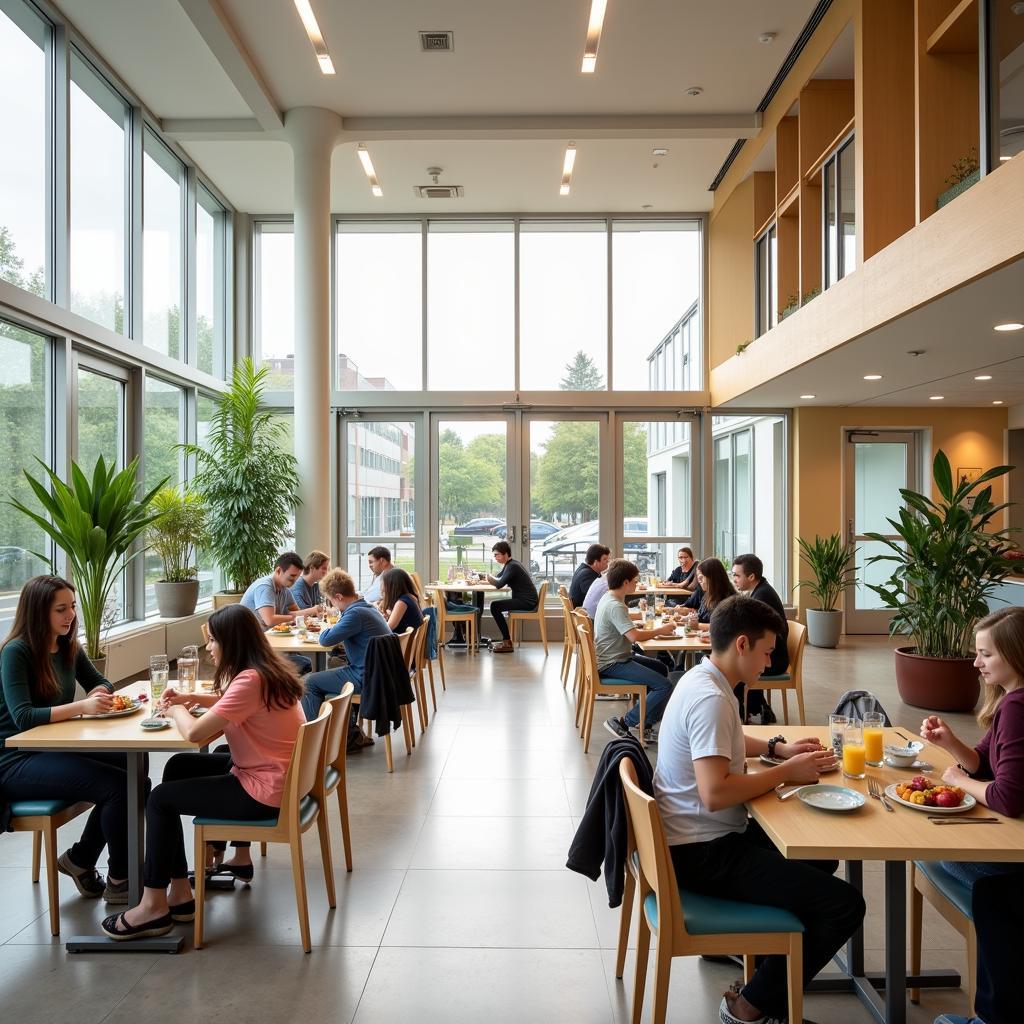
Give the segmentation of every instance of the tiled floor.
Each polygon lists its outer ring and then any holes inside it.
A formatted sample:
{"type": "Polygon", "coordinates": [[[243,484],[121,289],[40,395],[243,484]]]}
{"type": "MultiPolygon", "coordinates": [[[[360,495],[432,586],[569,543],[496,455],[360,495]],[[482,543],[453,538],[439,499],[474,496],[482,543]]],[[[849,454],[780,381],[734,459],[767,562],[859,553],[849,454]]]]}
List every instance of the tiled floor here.
{"type": "MultiPolygon", "coordinates": [[[[447,693],[439,696],[439,712],[409,759],[397,739],[394,775],[385,774],[381,743],[349,759],[355,871],[339,876],[338,908],[328,912],[315,838],[306,840],[313,951],[308,957],[299,949],[288,857],[276,849],[258,867],[253,888],[210,895],[206,949],[194,952],[185,926],[186,952],[176,957],[141,955],[69,956],[49,934],[44,887],[30,885],[28,836],[0,836],[0,982],[6,1021],[70,1024],[140,1021],[324,1021],[363,1024],[417,1020],[472,1024],[627,1021],[633,957],[628,958],[624,985],[613,978],[618,911],[609,910],[603,881],[594,883],[564,869],[566,853],[607,734],[597,725],[590,755],[584,755],[572,724],[572,701],[558,680],[559,649],[547,659],[533,646],[510,656],[450,654],[447,693]]],[[[880,638],[845,638],[839,651],[807,650],[805,665],[808,721],[819,724],[845,688],[871,688],[895,721],[915,730],[922,713],[903,706],[896,695],[889,642],[880,638]]],[[[687,959],[674,963],[668,1019],[688,1022],[715,1021],[721,993],[738,974],[735,969],[687,959]]],[[[926,907],[925,967],[963,966],[963,943],[945,923],[926,907]]],[[[105,908],[78,898],[68,879],[61,880],[63,934],[94,933],[105,908]]],[[[882,966],[881,867],[866,865],[868,966],[882,966]]],[[[814,996],[806,1001],[806,1016],[824,1024],[870,1021],[853,996],[814,996]]],[[[966,1011],[964,992],[925,992],[910,1014],[911,1024],[926,1024],[943,1010],[966,1011]]],[[[972,742],[980,733],[969,716],[951,716],[958,731],[972,742]]],[[[69,844],[75,824],[63,831],[61,849],[69,844]]],[[[341,839],[332,807],[336,857],[341,839]]]]}

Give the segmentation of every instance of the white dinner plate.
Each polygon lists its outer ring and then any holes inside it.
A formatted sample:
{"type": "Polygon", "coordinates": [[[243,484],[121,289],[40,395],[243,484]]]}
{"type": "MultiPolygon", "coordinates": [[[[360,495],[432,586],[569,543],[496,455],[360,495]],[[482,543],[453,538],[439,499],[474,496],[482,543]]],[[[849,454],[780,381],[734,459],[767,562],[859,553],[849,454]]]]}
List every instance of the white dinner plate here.
{"type": "Polygon", "coordinates": [[[915,772],[930,771],[934,771],[934,766],[929,762],[917,760],[910,765],[902,765],[898,764],[886,756],[884,762],[886,766],[899,770],[905,771],[910,770],[915,772]]]}
{"type": "Polygon", "coordinates": [[[82,719],[104,719],[128,716],[138,711],[143,706],[140,702],[136,700],[131,707],[120,710],[92,715],[82,715],[82,719]]]}
{"type": "Polygon", "coordinates": [[[854,790],[841,786],[817,784],[804,787],[797,793],[797,799],[817,809],[833,812],[846,812],[855,810],[863,806],[865,802],[864,795],[854,790]]]}
{"type": "Polygon", "coordinates": [[[894,802],[906,807],[931,814],[950,815],[964,813],[974,808],[977,804],[976,798],[965,792],[962,804],[956,807],[945,807],[916,804],[903,799],[896,794],[896,783],[886,786],[885,795],[894,802]]]}
{"type": "Polygon", "coordinates": [[[165,718],[149,718],[143,720],[140,724],[141,728],[148,731],[158,731],[170,727],[171,721],[165,718]]]}

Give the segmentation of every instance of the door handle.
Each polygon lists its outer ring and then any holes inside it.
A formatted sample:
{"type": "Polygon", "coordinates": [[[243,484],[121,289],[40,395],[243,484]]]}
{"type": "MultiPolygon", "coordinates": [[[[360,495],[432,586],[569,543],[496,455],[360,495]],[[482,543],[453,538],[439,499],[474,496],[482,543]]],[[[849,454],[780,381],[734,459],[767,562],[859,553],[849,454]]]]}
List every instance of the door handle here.
{"type": "Polygon", "coordinates": [[[854,522],[851,517],[848,521],[848,542],[852,544],[854,541],[855,536],[854,529],[854,522]]]}
{"type": "Polygon", "coordinates": [[[510,544],[514,544],[516,541],[516,527],[513,525],[509,525],[507,531],[507,539],[510,544]]]}

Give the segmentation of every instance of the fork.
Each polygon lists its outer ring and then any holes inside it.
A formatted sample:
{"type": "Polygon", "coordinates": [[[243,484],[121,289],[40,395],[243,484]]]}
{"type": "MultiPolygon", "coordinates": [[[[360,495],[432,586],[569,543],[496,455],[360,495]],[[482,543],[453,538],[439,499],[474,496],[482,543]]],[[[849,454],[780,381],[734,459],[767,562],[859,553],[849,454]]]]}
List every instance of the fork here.
{"type": "Polygon", "coordinates": [[[880,791],[877,781],[873,778],[869,777],[867,781],[868,785],[869,796],[878,800],[888,812],[895,813],[891,805],[885,798],[880,791]]]}

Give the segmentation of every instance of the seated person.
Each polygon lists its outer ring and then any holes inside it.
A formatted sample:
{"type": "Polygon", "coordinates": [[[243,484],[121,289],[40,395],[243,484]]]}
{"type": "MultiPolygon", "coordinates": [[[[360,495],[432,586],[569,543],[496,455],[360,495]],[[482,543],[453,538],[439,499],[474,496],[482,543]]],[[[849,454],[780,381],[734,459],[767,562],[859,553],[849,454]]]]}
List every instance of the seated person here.
{"type": "MultiPolygon", "coordinates": [[[[288,551],[281,554],[276,561],[273,573],[256,580],[247,588],[239,604],[253,612],[266,628],[282,623],[292,623],[301,612],[292,595],[290,588],[296,583],[305,564],[295,552],[288,551]]],[[[287,658],[295,664],[301,674],[309,673],[312,667],[311,661],[303,655],[288,653],[287,658]]]]}
{"type": "Polygon", "coordinates": [[[412,579],[405,570],[394,567],[384,573],[382,579],[382,602],[388,625],[395,634],[403,634],[409,626],[415,630],[422,624],[424,617],[420,606],[418,593],[412,579]]]}
{"type": "MultiPolygon", "coordinates": [[[[639,628],[627,611],[624,599],[635,592],[640,573],[636,565],[624,559],[611,561],[607,572],[608,590],[598,606],[593,625],[594,643],[599,677],[643,683],[647,687],[646,712],[644,726],[645,739],[654,743],[653,727],[661,718],[678,674],[670,676],[668,668],[656,659],[633,653],[633,643],[674,634],[674,624],[667,624],[651,630],[639,628]]],[[[639,705],[635,705],[623,718],[613,716],[605,721],[605,728],[615,736],[628,738],[630,728],[639,728],[639,705]]]]}
{"type": "MultiPolygon", "coordinates": [[[[186,740],[202,743],[224,733],[228,751],[176,753],[167,763],[161,784],[153,789],[146,804],[146,844],[143,897],[139,905],[103,920],[101,929],[114,940],[129,940],[169,933],[175,923],[193,921],[196,908],[188,877],[187,859],[181,820],[182,815],[249,821],[276,818],[280,812],[287,773],[303,717],[299,703],[303,686],[292,666],[273,651],[254,618],[234,604],[219,609],[209,620],[207,650],[215,666],[214,693],[178,693],[170,688],[163,693],[160,707],[186,740]],[[188,708],[197,704],[210,709],[200,718],[193,717],[188,708]]],[[[237,844],[231,874],[251,881],[253,870],[247,844],[237,844]]]]}
{"type": "Polygon", "coordinates": [[[362,597],[367,603],[374,604],[380,601],[381,595],[381,586],[383,574],[392,567],[391,552],[386,546],[376,546],[367,553],[367,562],[373,576],[370,584],[363,590],[362,597]]]}
{"type": "MultiPolygon", "coordinates": [[[[810,783],[835,765],[833,752],[811,738],[788,743],[781,736],[768,741],[745,736],[731,688],[767,669],[782,622],[769,606],[740,594],[718,603],[710,620],[712,654],[689,671],[674,689],[662,722],[654,788],[679,885],[709,896],[784,908],[803,922],[803,977],[806,983],[818,973],[860,926],[866,909],[859,891],[833,875],[839,863],[788,861],[748,814],[744,804],[784,783],[810,783]],[[753,774],[746,773],[746,758],[770,754],[787,759],[781,766],[753,774]]],[[[727,993],[719,1009],[723,1024],[785,1018],[787,1007],[786,959],[781,955],[758,958],[754,977],[737,993],[727,993]]]]}
{"type": "Polygon", "coordinates": [[[577,567],[572,577],[568,590],[569,599],[573,609],[581,607],[588,590],[607,568],[610,555],[610,548],[600,544],[591,544],[587,550],[582,564],[577,567]]]}
{"type": "MultiPolygon", "coordinates": [[[[677,555],[678,565],[674,568],[665,581],[666,585],[676,586],[690,594],[696,585],[696,572],[697,568],[692,549],[687,546],[679,548],[677,555]]],[[[674,596],[666,595],[666,606],[673,607],[680,603],[680,599],[674,596]]]]}
{"type": "Polygon", "coordinates": [[[498,541],[492,548],[493,557],[503,569],[498,576],[483,575],[485,579],[498,589],[508,587],[511,591],[511,598],[491,602],[490,608],[502,638],[501,642],[490,649],[495,653],[511,653],[514,649],[505,615],[511,611],[536,611],[539,598],[537,590],[529,574],[520,562],[513,558],[511,547],[507,541],[498,541]]]}
{"type": "Polygon", "coordinates": [[[608,591],[608,586],[607,569],[599,578],[592,583],[588,589],[583,602],[581,606],[592,620],[595,618],[597,610],[601,600],[608,591]]]}
{"type": "Polygon", "coordinates": [[[695,574],[696,586],[690,597],[683,601],[679,606],[696,612],[697,624],[706,625],[710,622],[712,612],[719,603],[735,593],[734,589],[723,564],[718,558],[711,557],[703,560],[697,565],[695,574]]]}
{"type": "Polygon", "coordinates": [[[319,583],[330,568],[329,556],[321,551],[315,550],[306,557],[302,574],[291,588],[292,597],[299,610],[297,614],[315,616],[321,614],[323,602],[319,587],[319,583]]]}
{"type": "Polygon", "coordinates": [[[315,719],[324,700],[339,694],[347,681],[352,681],[356,695],[361,693],[367,647],[371,638],[391,634],[390,628],[379,610],[357,594],[352,576],[337,567],[325,576],[320,585],[330,604],[341,613],[338,622],[329,628],[321,631],[319,638],[321,646],[330,648],[342,642],[349,665],[310,674],[305,681],[305,694],[302,699],[302,707],[308,721],[315,719]]]}
{"type": "MultiPolygon", "coordinates": [[[[761,559],[752,553],[735,557],[732,568],[732,578],[738,592],[744,593],[769,605],[779,615],[786,627],[785,631],[779,634],[767,675],[781,675],[788,671],[789,663],[787,642],[788,634],[788,621],[779,595],[763,576],[763,564],[761,559]]],[[[747,712],[750,716],[761,715],[761,725],[773,724],[777,720],[763,690],[750,690],[747,696],[747,712]]],[[[742,687],[738,697],[742,705],[742,687]]]]}

